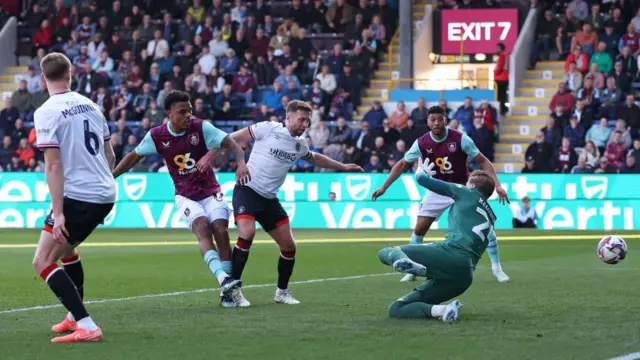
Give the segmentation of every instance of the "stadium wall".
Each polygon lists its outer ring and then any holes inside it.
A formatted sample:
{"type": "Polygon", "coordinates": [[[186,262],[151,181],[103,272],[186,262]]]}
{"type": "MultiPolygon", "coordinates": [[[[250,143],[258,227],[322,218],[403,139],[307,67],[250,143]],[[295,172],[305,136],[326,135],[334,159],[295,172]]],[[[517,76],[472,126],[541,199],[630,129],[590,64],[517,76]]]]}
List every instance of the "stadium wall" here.
{"type": "MultiPolygon", "coordinates": [[[[539,229],[582,229],[601,230],[640,229],[640,217],[635,214],[640,208],[640,187],[636,186],[638,177],[633,175],[564,175],[542,174],[538,175],[500,174],[500,180],[512,200],[511,205],[499,205],[494,194],[491,202],[498,218],[496,229],[510,229],[513,214],[519,210],[521,197],[529,196],[540,217],[539,229]]],[[[356,228],[411,229],[415,222],[420,201],[424,194],[424,189],[416,185],[412,174],[403,175],[376,203],[370,201],[372,192],[384,183],[387,174],[306,173],[289,175],[279,196],[290,217],[293,228],[356,228]],[[329,192],[336,193],[337,200],[329,201],[329,192]]],[[[109,228],[185,228],[174,203],[172,181],[167,173],[128,173],[118,178],[118,197],[116,205],[103,226],[109,228]]],[[[40,228],[49,209],[49,194],[43,173],[2,173],[0,177],[0,228],[40,228]]],[[[218,177],[227,200],[230,204],[235,178],[234,173],[220,173],[218,177]]],[[[446,212],[434,228],[446,228],[446,212]]]]}
{"type": "Polygon", "coordinates": [[[465,97],[469,97],[475,101],[479,101],[483,99],[492,100],[496,99],[494,90],[484,89],[462,90],[423,90],[403,89],[401,90],[393,90],[390,94],[390,101],[393,102],[401,101],[408,102],[416,102],[418,97],[423,97],[427,103],[437,103],[442,98],[446,99],[448,103],[455,102],[464,102],[465,97]]]}

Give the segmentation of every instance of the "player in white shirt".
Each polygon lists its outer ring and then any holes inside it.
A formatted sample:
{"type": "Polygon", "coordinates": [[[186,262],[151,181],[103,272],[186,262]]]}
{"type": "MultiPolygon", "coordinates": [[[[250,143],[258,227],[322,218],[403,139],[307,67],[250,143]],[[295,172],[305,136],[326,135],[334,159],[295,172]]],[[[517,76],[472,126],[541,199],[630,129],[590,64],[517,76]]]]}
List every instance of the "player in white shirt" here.
{"type": "MultiPolygon", "coordinates": [[[[235,218],[238,229],[238,239],[232,254],[232,277],[240,280],[248,258],[250,248],[256,232],[256,221],[273,238],[280,248],[280,255],[278,265],[278,280],[274,299],[276,303],[293,304],[300,303],[290,293],[288,286],[294,267],[296,251],[296,244],[290,227],[288,215],[279,202],[277,194],[285,180],[290,168],[301,158],[319,167],[348,172],[363,172],[362,168],[354,164],[342,164],[323,155],[310,151],[305,139],[301,136],[310,125],[310,116],[312,109],[309,105],[301,101],[293,100],[286,107],[286,126],[278,122],[261,122],[233,133],[232,138],[239,143],[255,142],[247,165],[252,179],[245,185],[236,185],[232,200],[235,218]]],[[[242,295],[238,289],[231,296],[238,307],[248,307],[250,303],[242,295]]]]}
{"type": "Polygon", "coordinates": [[[33,262],[34,268],[69,312],[65,320],[51,328],[56,333],[72,333],[54,338],[52,342],[60,343],[98,341],[102,339],[102,331],[91,319],[83,303],[83,293],[84,273],[76,247],[85,240],[110,212],[116,199],[116,185],[111,173],[115,160],[115,155],[109,140],[110,134],[105,118],[97,105],[84,96],[70,91],[71,73],[71,63],[64,54],[52,53],[43,58],[41,62],[43,80],[46,84],[50,97],[34,114],[37,146],[44,152],[46,178],[50,193],[52,209],[45,221],[33,262]],[[57,265],[58,259],[64,264],[62,268],[57,265]]]}

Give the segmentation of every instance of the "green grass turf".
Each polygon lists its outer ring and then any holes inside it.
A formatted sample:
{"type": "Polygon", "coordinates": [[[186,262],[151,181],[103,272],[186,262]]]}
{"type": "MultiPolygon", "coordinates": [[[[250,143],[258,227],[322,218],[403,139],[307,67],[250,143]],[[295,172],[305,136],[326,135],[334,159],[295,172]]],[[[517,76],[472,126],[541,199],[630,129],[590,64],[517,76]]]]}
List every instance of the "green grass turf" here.
{"type": "MultiPolygon", "coordinates": [[[[613,266],[602,263],[596,256],[596,240],[504,241],[500,243],[502,264],[513,281],[505,285],[494,282],[486,255],[476,272],[474,284],[460,299],[465,303],[459,324],[446,324],[433,320],[396,320],[387,318],[387,305],[412,289],[413,284],[399,283],[401,274],[293,285],[291,289],[302,303],[298,307],[272,304],[274,287],[247,288],[243,293],[252,303],[251,309],[223,309],[218,307],[217,291],[88,305],[91,315],[103,328],[105,339],[101,344],[50,345],[50,326],[63,318],[63,308],[0,314],[0,359],[167,359],[179,356],[183,359],[451,359],[603,359],[640,350],[638,335],[640,263],[633,250],[640,240],[628,239],[631,254],[623,263],[613,266]]],[[[193,245],[165,246],[109,246],[80,248],[86,275],[85,291],[89,300],[125,297],[218,287],[201,258],[189,231],[143,230],[101,231],[95,232],[87,243],[193,241],[193,245]]],[[[300,243],[293,281],[387,273],[391,270],[378,262],[377,250],[398,241],[373,243],[300,243]]],[[[0,248],[0,310],[55,304],[57,300],[31,268],[33,248],[0,248]]],[[[253,249],[245,273],[245,284],[273,284],[276,279],[277,246],[256,244],[253,249]]],[[[331,239],[401,238],[409,236],[407,231],[295,231],[298,240],[331,239]]],[[[36,243],[38,231],[0,231],[0,245],[36,243]]],[[[499,236],[596,235],[600,232],[520,232],[502,231],[499,236]]],[[[442,232],[433,231],[431,238],[442,238],[442,232]]]]}

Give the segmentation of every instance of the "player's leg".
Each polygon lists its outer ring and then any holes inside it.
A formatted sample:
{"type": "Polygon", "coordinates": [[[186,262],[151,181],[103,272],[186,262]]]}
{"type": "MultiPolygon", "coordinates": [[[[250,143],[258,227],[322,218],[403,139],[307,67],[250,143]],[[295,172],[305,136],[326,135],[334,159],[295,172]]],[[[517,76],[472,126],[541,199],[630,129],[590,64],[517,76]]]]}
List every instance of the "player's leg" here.
{"type": "Polygon", "coordinates": [[[238,234],[238,238],[232,252],[232,271],[231,276],[235,279],[241,279],[245,267],[247,262],[252,244],[256,231],[256,213],[260,212],[263,208],[265,199],[260,196],[247,186],[242,186],[238,185],[234,189],[232,201],[235,221],[237,226],[238,234]]]}
{"type": "Polygon", "coordinates": [[[382,263],[392,267],[397,271],[416,276],[426,276],[426,268],[425,266],[414,261],[399,247],[389,247],[379,250],[379,258],[382,263]]]}
{"type": "MultiPolygon", "coordinates": [[[[289,282],[292,275],[295,263],[296,249],[296,243],[290,227],[288,217],[273,223],[276,227],[268,232],[278,245],[280,249],[280,253],[278,261],[278,274],[277,287],[274,299],[276,303],[291,304],[299,304],[300,302],[294,298],[288,288],[289,282]]],[[[280,217],[287,214],[283,208],[280,217]]],[[[266,230],[272,226],[267,225],[266,230]]]]}
{"type": "MultiPolygon", "coordinates": [[[[73,247],[71,250],[63,254],[62,253],[61,261],[64,270],[73,282],[79,294],[81,299],[84,299],[84,273],[79,254],[73,247]]],[[[77,327],[75,318],[71,312],[69,312],[63,321],[53,326],[51,331],[58,333],[73,332],[77,327]]]]}
{"type": "Polygon", "coordinates": [[[221,285],[221,291],[228,295],[232,290],[240,285],[239,280],[234,280],[223,270],[221,261],[213,240],[213,235],[206,212],[202,204],[182,196],[176,195],[176,201],[177,207],[182,219],[191,230],[198,240],[199,248],[205,263],[221,285]]]}
{"type": "MultiPolygon", "coordinates": [[[[220,257],[222,268],[225,273],[231,274],[232,270],[231,255],[231,249],[229,243],[228,222],[231,212],[227,204],[221,196],[217,196],[208,198],[200,202],[206,210],[207,216],[210,226],[220,257]]],[[[243,296],[239,286],[230,292],[222,292],[220,298],[222,307],[247,307],[251,305],[243,296]]]]}
{"type": "Polygon", "coordinates": [[[460,277],[459,279],[453,280],[432,279],[424,282],[411,292],[392,303],[388,309],[390,318],[439,318],[446,322],[452,322],[458,319],[459,311],[462,306],[461,302],[457,300],[452,301],[446,305],[442,305],[443,302],[450,300],[466,291],[471,283],[471,277],[460,277]]]}
{"type": "Polygon", "coordinates": [[[487,252],[489,256],[491,263],[492,267],[492,271],[498,282],[508,282],[510,279],[507,274],[503,270],[500,261],[499,254],[499,250],[497,240],[498,239],[494,236],[489,238],[489,242],[487,248],[487,252]]]}

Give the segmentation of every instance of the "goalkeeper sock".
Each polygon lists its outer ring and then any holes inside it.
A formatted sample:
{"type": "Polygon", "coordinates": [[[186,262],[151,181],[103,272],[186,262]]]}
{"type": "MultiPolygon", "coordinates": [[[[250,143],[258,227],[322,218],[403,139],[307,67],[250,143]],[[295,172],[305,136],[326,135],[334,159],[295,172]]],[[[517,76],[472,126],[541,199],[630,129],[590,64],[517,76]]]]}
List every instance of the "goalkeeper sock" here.
{"type": "Polygon", "coordinates": [[[424,241],[424,235],[418,235],[414,233],[413,233],[411,237],[410,244],[422,244],[424,241]]]}
{"type": "Polygon", "coordinates": [[[220,284],[228,277],[228,274],[223,270],[221,260],[220,262],[219,254],[214,250],[208,250],[204,255],[204,260],[210,270],[218,280],[220,284]]]}
{"type": "Polygon", "coordinates": [[[490,242],[488,247],[487,248],[487,252],[488,254],[493,268],[501,268],[500,264],[499,253],[497,242],[493,242],[493,243],[490,242]]]}
{"type": "Polygon", "coordinates": [[[379,253],[379,258],[382,263],[392,267],[395,261],[400,260],[398,259],[409,258],[400,248],[396,247],[388,247],[380,250],[379,253]]]}
{"type": "Polygon", "coordinates": [[[222,261],[222,268],[227,274],[231,274],[232,268],[232,262],[230,261],[222,261]]]}

